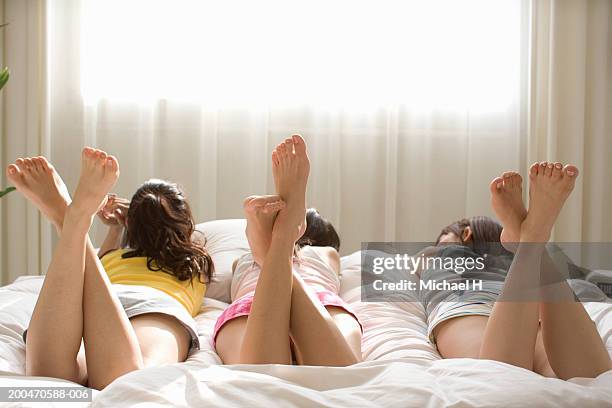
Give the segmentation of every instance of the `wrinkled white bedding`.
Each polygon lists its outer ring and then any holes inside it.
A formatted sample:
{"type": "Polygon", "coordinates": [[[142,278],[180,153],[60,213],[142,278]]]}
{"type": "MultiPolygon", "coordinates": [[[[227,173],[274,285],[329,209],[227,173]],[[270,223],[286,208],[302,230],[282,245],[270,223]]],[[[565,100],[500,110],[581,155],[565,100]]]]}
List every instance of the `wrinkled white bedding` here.
{"type": "MultiPolygon", "coordinates": [[[[361,303],[354,257],[343,258],[344,275],[341,295],[354,306],[365,327],[363,346],[365,362],[349,368],[307,367],[269,365],[257,366],[250,365],[222,366],[210,343],[210,335],[216,318],[227,304],[206,298],[201,314],[197,316],[203,348],[189,357],[186,363],[137,371],[121,377],[101,392],[95,392],[93,406],[107,407],[130,406],[138,404],[184,406],[331,406],[336,407],[395,406],[399,407],[416,406],[467,406],[482,407],[521,406],[612,407],[612,370],[594,379],[575,379],[568,382],[545,378],[526,370],[493,361],[462,359],[442,360],[427,340],[424,312],[419,304],[361,303]]],[[[42,281],[41,277],[28,277],[0,289],[0,375],[0,386],[70,386],[68,382],[46,378],[23,377],[25,356],[21,334],[27,325],[42,281]]],[[[612,354],[612,303],[586,305],[612,354]]]]}

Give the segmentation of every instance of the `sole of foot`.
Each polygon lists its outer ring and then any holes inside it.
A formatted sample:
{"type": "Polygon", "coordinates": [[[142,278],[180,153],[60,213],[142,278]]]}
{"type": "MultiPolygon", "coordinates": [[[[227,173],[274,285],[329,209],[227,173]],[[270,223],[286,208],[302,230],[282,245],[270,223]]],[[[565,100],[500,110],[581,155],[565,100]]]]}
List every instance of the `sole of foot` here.
{"type": "Polygon", "coordinates": [[[509,171],[494,179],[490,184],[491,200],[492,207],[497,217],[502,224],[503,228],[501,235],[501,241],[505,248],[513,253],[516,249],[516,244],[520,239],[520,233],[521,225],[527,214],[527,210],[524,204],[522,196],[522,178],[519,173],[515,172],[509,171]]]}
{"type": "Polygon", "coordinates": [[[579,173],[577,167],[573,165],[563,165],[558,162],[554,163],[542,162],[533,164],[530,168],[529,177],[530,181],[529,196],[529,207],[527,215],[521,226],[520,242],[547,242],[557,218],[565,202],[573,190],[579,173]]]}
{"type": "Polygon", "coordinates": [[[277,145],[272,154],[272,161],[273,173],[278,195],[285,201],[286,207],[280,211],[273,227],[273,231],[282,229],[291,236],[295,234],[296,241],[304,232],[306,228],[306,199],[305,201],[307,183],[310,169],[310,164],[305,141],[300,135],[294,135],[277,145]]]}
{"type": "Polygon", "coordinates": [[[106,202],[108,193],[115,184],[119,176],[119,165],[117,159],[101,150],[85,147],[82,153],[82,162],[81,173],[78,185],[74,195],[74,199],[70,207],[73,210],[84,216],[93,217],[106,202]]]}
{"type": "Polygon", "coordinates": [[[12,164],[7,167],[6,174],[9,181],[49,219],[54,223],[61,223],[66,209],[70,203],[71,199],[65,184],[58,173],[45,157],[37,156],[38,157],[19,158],[12,164]]]}
{"type": "Polygon", "coordinates": [[[262,265],[270,244],[274,222],[279,211],[285,208],[285,202],[277,195],[268,195],[264,196],[251,196],[246,198],[243,203],[243,208],[247,221],[246,234],[253,257],[258,264],[262,265]]]}

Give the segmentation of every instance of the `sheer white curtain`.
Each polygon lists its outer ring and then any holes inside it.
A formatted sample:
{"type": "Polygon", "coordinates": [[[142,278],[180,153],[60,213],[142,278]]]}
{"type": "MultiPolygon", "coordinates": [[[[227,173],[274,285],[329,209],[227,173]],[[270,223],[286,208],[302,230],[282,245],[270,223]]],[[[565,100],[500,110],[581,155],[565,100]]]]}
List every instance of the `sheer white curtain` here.
{"type": "Polygon", "coordinates": [[[612,217],[610,213],[612,198],[612,101],[612,3],[608,0],[537,0],[532,3],[532,17],[530,70],[531,74],[529,128],[527,150],[529,161],[555,159],[561,161],[576,163],[581,170],[580,180],[562,212],[555,228],[553,240],[574,242],[612,241],[612,217]]]}
{"type": "Polygon", "coordinates": [[[49,7],[50,57],[51,156],[72,186],[78,174],[78,152],[85,143],[116,153],[123,168],[117,192],[129,196],[142,181],[153,176],[180,182],[189,193],[198,221],[241,216],[241,201],[246,195],[272,191],[269,157],[273,145],[295,131],[304,135],[309,145],[313,164],[307,200],[338,225],[346,252],[356,250],[363,240],[431,240],[443,225],[467,214],[489,213],[487,183],[496,173],[520,166],[521,120],[522,15],[521,2],[509,1],[360,2],[338,1],[287,2],[283,1],[241,2],[187,1],[93,1],[82,0],[49,7]]]}
{"type": "MultiPolygon", "coordinates": [[[[358,249],[363,240],[433,240],[442,226],[467,215],[490,214],[488,182],[505,169],[526,168],[527,96],[529,12],[528,2],[511,0],[438,1],[285,1],[231,2],[178,0],[116,1],[63,0],[46,3],[46,86],[41,108],[49,124],[38,134],[48,150],[12,148],[11,155],[47,153],[72,189],[77,184],[80,149],[86,144],[106,149],[119,157],[122,173],[116,192],[129,197],[142,181],[154,176],[179,182],[187,192],[198,221],[242,216],[241,205],[244,196],[273,191],[269,159],[272,146],[296,131],[304,135],[310,147],[312,166],[307,202],[333,221],[343,240],[343,254],[358,249]]],[[[42,240],[38,264],[45,264],[51,251],[50,227],[4,246],[7,252],[42,240]]],[[[16,194],[8,199],[13,210],[24,202],[16,194]]],[[[98,240],[102,231],[97,225],[93,233],[98,240]]],[[[25,273],[11,269],[11,277],[25,273]]],[[[11,7],[24,7],[14,0],[11,7]]]]}

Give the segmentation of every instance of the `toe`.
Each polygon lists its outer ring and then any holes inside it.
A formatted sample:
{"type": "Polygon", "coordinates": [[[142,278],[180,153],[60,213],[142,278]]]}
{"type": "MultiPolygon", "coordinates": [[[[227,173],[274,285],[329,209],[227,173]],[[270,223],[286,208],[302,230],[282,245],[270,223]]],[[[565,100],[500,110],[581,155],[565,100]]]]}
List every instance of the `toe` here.
{"type": "Polygon", "coordinates": [[[295,150],[296,155],[301,156],[306,154],[306,145],[304,140],[302,136],[298,134],[296,134],[292,136],[293,145],[295,150]]]}
{"type": "Polygon", "coordinates": [[[278,154],[276,149],[275,148],[272,152],[272,159],[273,165],[274,165],[278,166],[279,162],[279,159],[278,154]]]}
{"type": "Polygon", "coordinates": [[[510,171],[508,172],[504,172],[502,175],[505,187],[512,187],[513,185],[512,179],[514,172],[510,172],[510,171]]]}
{"type": "Polygon", "coordinates": [[[537,176],[538,174],[539,164],[540,163],[536,162],[532,164],[529,171],[530,176],[537,176]]]}
{"type": "Polygon", "coordinates": [[[277,201],[273,202],[265,204],[265,205],[262,210],[265,213],[269,213],[279,211],[285,207],[285,203],[282,199],[277,201]]]}
{"type": "Polygon", "coordinates": [[[31,158],[25,158],[24,161],[24,171],[30,171],[33,169],[34,165],[34,164],[31,158]]]}
{"type": "Polygon", "coordinates": [[[246,199],[245,204],[252,208],[258,208],[262,207],[268,203],[270,202],[270,200],[268,196],[251,196],[246,199]]]}
{"type": "Polygon", "coordinates": [[[287,152],[287,154],[291,156],[294,152],[293,147],[293,139],[291,138],[287,138],[284,142],[287,152]]]}
{"type": "Polygon", "coordinates": [[[252,205],[251,203],[258,197],[256,196],[249,196],[245,198],[243,202],[243,209],[246,211],[248,211],[252,209],[252,205]]]}
{"type": "Polygon", "coordinates": [[[287,150],[284,143],[280,143],[277,147],[276,149],[278,153],[279,161],[279,163],[283,163],[286,158],[287,150]]]}
{"type": "Polygon", "coordinates": [[[20,169],[16,164],[12,164],[7,167],[7,169],[6,173],[8,178],[12,181],[16,178],[20,177],[22,173],[20,169]]]}
{"type": "Polygon", "coordinates": [[[548,162],[545,170],[545,174],[547,177],[551,177],[553,172],[554,164],[555,163],[549,162],[548,162]]]}
{"type": "Polygon", "coordinates": [[[107,153],[101,150],[98,150],[96,154],[96,157],[102,162],[106,161],[108,155],[107,154],[107,153]]]}
{"type": "Polygon", "coordinates": [[[42,167],[46,172],[48,172],[54,168],[52,166],[44,156],[40,156],[42,167]]]}
{"type": "Polygon", "coordinates": [[[538,172],[538,176],[543,177],[541,176],[545,176],[545,173],[547,166],[548,163],[546,162],[540,162],[538,172]]]}
{"type": "Polygon", "coordinates": [[[503,183],[504,179],[501,177],[496,177],[498,178],[494,178],[490,184],[490,192],[493,194],[497,194],[502,187],[503,187],[503,183]]]}
{"type": "Polygon", "coordinates": [[[514,173],[513,178],[512,176],[513,184],[516,187],[521,187],[522,185],[522,176],[518,173],[514,173]]]}
{"type": "Polygon", "coordinates": [[[566,165],[563,170],[564,173],[571,178],[575,178],[578,176],[579,172],[577,167],[573,165],[566,165]]]}
{"type": "Polygon", "coordinates": [[[558,178],[562,176],[562,172],[563,166],[560,162],[555,162],[554,165],[554,169],[553,167],[552,174],[553,178],[558,178]]]}
{"type": "Polygon", "coordinates": [[[41,156],[36,156],[38,157],[35,157],[38,166],[40,170],[44,171],[48,170],[49,166],[49,164],[45,157],[41,156]]]}
{"type": "Polygon", "coordinates": [[[119,170],[119,165],[118,161],[115,156],[109,155],[107,156],[105,152],[101,152],[104,153],[104,157],[107,169],[110,169],[113,173],[117,174],[119,170]]]}
{"type": "Polygon", "coordinates": [[[84,147],[82,153],[82,155],[86,158],[90,158],[94,155],[95,151],[93,148],[89,147],[84,147]]]}
{"type": "Polygon", "coordinates": [[[43,169],[42,162],[39,157],[33,157],[32,159],[33,165],[33,169],[36,171],[42,171],[43,169]]]}

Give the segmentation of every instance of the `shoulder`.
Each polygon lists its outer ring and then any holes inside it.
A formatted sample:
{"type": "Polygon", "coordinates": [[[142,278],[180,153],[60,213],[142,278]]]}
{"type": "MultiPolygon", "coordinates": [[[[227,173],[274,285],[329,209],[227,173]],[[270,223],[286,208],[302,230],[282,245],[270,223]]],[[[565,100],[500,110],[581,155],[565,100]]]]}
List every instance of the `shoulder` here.
{"type": "Polygon", "coordinates": [[[107,261],[121,257],[126,251],[125,249],[115,249],[99,255],[100,260],[107,261]]]}
{"type": "Polygon", "coordinates": [[[307,256],[309,251],[313,252],[327,264],[333,268],[337,273],[340,268],[340,257],[338,251],[332,247],[306,246],[304,246],[301,251],[307,256]]]}

